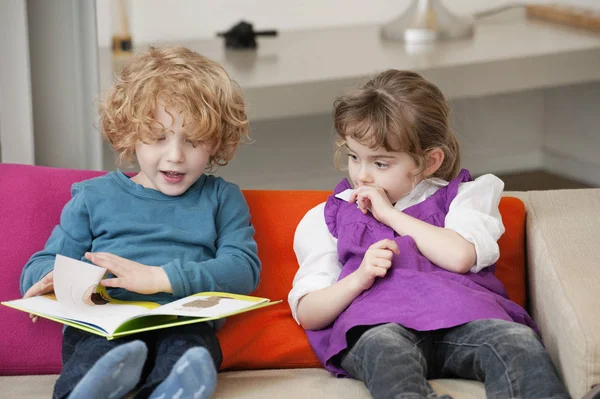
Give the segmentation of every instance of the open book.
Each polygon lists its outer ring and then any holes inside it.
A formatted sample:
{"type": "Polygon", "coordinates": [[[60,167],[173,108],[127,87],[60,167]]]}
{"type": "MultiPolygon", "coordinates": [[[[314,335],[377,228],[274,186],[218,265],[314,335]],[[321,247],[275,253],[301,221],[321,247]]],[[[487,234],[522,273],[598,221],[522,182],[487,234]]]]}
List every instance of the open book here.
{"type": "Polygon", "coordinates": [[[91,264],[63,256],[57,254],[54,269],[54,293],[40,296],[3,302],[3,305],[103,336],[108,340],[130,334],[157,329],[218,319],[276,304],[281,302],[263,298],[218,292],[208,292],[200,293],[163,305],[151,302],[138,302],[120,301],[112,298],[106,293],[106,289],[99,283],[106,273],[105,269],[91,264]]]}

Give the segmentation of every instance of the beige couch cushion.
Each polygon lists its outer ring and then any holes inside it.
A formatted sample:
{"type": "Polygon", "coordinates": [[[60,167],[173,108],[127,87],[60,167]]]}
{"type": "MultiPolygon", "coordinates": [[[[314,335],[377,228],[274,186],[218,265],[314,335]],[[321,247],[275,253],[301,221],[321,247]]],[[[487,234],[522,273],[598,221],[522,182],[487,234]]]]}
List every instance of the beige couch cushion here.
{"type": "MultiPolygon", "coordinates": [[[[310,369],[276,370],[225,372],[220,374],[215,399],[235,398],[246,399],[278,398],[293,399],[322,398],[357,399],[367,399],[371,397],[364,385],[360,382],[352,379],[342,378],[336,378],[323,369],[310,369]]],[[[486,397],[483,385],[479,382],[459,380],[434,380],[430,382],[438,394],[448,394],[457,399],[477,399],[486,397]]]]}
{"type": "Polygon", "coordinates": [[[571,395],[575,398],[580,398],[594,385],[600,382],[600,292],[600,189],[529,192],[525,200],[527,211],[527,242],[530,297],[530,310],[540,329],[543,340],[571,395]]]}
{"type": "MultiPolygon", "coordinates": [[[[305,399],[317,399],[321,398],[334,399],[369,399],[370,395],[362,383],[351,379],[337,379],[323,369],[288,369],[286,370],[270,370],[227,372],[220,373],[217,388],[213,399],[262,399],[266,398],[305,399]]],[[[49,398],[57,375],[43,375],[41,376],[26,376],[0,377],[0,396],[7,399],[18,398],[36,399],[49,398]]],[[[449,394],[455,399],[476,399],[485,398],[485,392],[482,384],[474,381],[450,380],[434,380],[430,382],[438,394],[449,394]]]]}

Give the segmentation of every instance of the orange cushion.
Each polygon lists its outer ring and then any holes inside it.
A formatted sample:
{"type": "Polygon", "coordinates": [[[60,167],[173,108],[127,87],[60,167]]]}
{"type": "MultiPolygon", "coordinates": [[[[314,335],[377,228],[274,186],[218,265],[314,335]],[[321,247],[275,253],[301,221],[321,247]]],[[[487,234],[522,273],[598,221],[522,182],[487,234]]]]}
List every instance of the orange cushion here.
{"type": "MultiPolygon", "coordinates": [[[[253,295],[285,301],[281,304],[229,318],[218,334],[223,351],[224,359],[220,370],[320,367],[320,364],[311,349],[303,329],[292,318],[287,299],[298,265],[293,249],[293,239],[296,227],[306,212],[313,207],[327,199],[329,191],[275,191],[245,190],[245,194],[256,230],[256,239],[262,264],[261,281],[253,295]]],[[[523,203],[515,198],[503,198],[500,203],[500,210],[506,230],[499,243],[501,256],[497,264],[497,275],[505,285],[511,299],[523,306],[525,301],[525,254],[524,241],[525,209],[523,203]]]]}
{"type": "Polygon", "coordinates": [[[496,275],[500,281],[504,284],[510,299],[523,307],[526,307],[526,285],[525,252],[525,230],[526,212],[524,204],[520,199],[512,197],[503,197],[500,202],[499,208],[505,228],[505,232],[499,240],[500,253],[500,257],[496,265],[496,275]]]}

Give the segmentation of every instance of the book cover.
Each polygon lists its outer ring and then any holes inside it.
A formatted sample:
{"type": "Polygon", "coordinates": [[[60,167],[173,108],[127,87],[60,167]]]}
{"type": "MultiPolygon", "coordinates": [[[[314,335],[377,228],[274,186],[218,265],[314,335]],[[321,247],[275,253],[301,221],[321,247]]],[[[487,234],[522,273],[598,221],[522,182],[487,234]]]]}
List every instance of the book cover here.
{"type": "Polygon", "coordinates": [[[54,269],[54,293],[23,299],[2,302],[3,305],[93,333],[111,339],[135,333],[185,324],[195,323],[218,319],[276,304],[281,302],[258,297],[218,292],[203,292],[163,305],[151,302],[120,301],[110,297],[100,282],[107,270],[97,266],[57,254],[54,269]]]}

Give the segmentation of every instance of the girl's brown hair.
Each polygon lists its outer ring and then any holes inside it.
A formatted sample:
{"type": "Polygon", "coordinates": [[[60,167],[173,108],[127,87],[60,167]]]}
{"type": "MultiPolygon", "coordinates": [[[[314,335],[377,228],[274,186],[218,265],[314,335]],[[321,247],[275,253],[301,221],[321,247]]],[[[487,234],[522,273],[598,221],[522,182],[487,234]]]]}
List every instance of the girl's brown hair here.
{"type": "Polygon", "coordinates": [[[214,152],[206,168],[225,165],[231,160],[237,147],[243,139],[248,137],[248,122],[243,99],[239,87],[229,76],[221,65],[184,47],[174,47],[162,48],[150,47],[147,52],[134,56],[120,74],[114,87],[106,93],[99,105],[99,120],[101,133],[110,143],[119,156],[119,161],[133,162],[135,154],[135,145],[138,140],[148,143],[155,143],[160,134],[156,132],[156,126],[161,126],[154,116],[155,107],[159,104],[182,114],[188,139],[194,143],[209,144],[214,152]]]}
{"type": "Polygon", "coordinates": [[[413,157],[419,168],[417,174],[421,174],[426,167],[426,156],[429,150],[439,147],[444,153],[444,161],[437,171],[431,176],[449,180],[457,175],[459,170],[459,144],[450,127],[451,111],[447,100],[439,88],[416,73],[408,71],[390,70],[381,73],[358,89],[339,97],[334,104],[334,125],[339,137],[336,141],[336,160],[341,159],[342,148],[346,138],[350,137],[362,144],[374,149],[382,148],[390,152],[402,151],[408,153],[413,157]]]}

